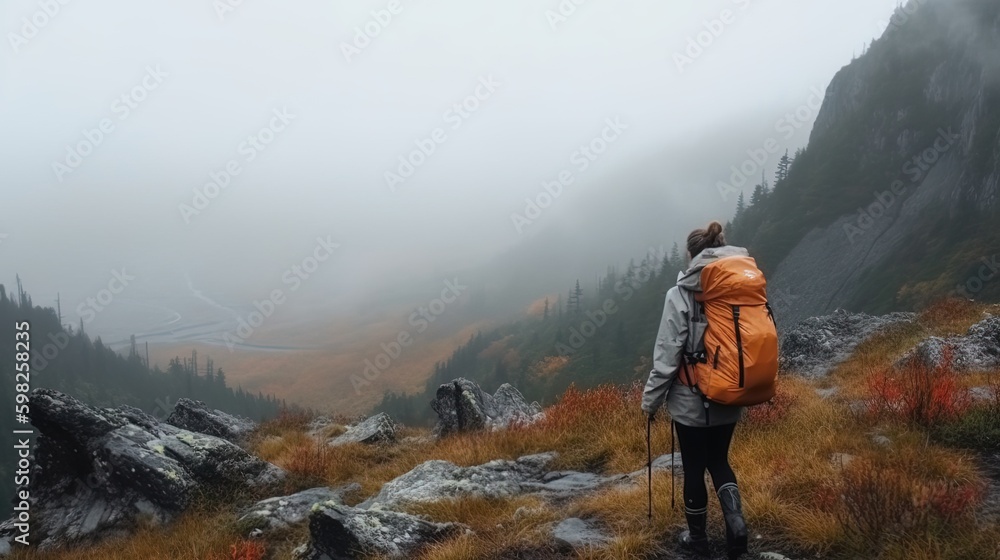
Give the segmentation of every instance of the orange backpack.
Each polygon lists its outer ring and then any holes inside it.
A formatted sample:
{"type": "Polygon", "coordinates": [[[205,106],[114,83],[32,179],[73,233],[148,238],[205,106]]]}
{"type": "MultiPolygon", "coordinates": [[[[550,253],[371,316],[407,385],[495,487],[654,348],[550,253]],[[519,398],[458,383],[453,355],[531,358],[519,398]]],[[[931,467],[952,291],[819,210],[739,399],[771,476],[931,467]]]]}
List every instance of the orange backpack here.
{"type": "Polygon", "coordinates": [[[701,273],[702,293],[695,293],[695,300],[700,303],[708,325],[703,338],[704,351],[693,354],[688,353],[684,356],[686,380],[682,377],[682,382],[689,386],[696,385],[707,400],[723,405],[750,406],[769,401],[775,394],[778,369],[778,339],[774,317],[767,299],[765,278],[752,257],[733,256],[721,258],[705,266],[701,273]]]}

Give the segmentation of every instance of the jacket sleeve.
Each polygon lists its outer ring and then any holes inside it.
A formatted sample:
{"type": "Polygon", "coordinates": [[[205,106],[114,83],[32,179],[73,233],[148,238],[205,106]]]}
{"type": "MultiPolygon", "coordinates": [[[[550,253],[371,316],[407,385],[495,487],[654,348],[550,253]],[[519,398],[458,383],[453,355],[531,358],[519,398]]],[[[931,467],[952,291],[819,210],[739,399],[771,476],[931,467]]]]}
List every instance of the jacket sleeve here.
{"type": "Polygon", "coordinates": [[[679,370],[688,332],[688,305],[679,288],[675,287],[669,290],[665,299],[664,309],[653,353],[653,366],[646,384],[642,402],[642,410],[648,413],[658,410],[666,398],[679,370]]]}

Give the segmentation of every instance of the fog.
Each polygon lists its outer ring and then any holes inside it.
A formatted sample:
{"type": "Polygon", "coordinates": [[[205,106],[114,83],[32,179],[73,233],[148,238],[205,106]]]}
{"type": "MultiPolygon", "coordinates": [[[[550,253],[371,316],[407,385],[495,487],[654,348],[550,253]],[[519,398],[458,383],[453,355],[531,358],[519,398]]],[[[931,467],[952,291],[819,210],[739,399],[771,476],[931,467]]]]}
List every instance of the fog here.
{"type": "MultiPolygon", "coordinates": [[[[849,0],[833,3],[722,0],[693,2],[510,0],[501,3],[384,1],[271,3],[229,0],[148,4],[111,0],[97,3],[16,0],[0,7],[6,43],[0,50],[0,170],[0,283],[11,286],[17,273],[38,304],[54,305],[58,293],[66,324],[87,323],[88,331],[118,339],[129,332],[150,333],[175,323],[191,325],[231,319],[253,302],[284,289],[286,318],[347,315],[416,284],[478,269],[480,276],[527,273],[525,290],[541,293],[565,281],[679,239],[695,225],[731,216],[736,196],[721,196],[716,185],[770,137],[791,151],[806,144],[815,110],[784,134],[781,119],[817,102],[833,75],[885,29],[896,2],[849,0]],[[549,182],[572,178],[530,224],[516,218],[549,182]],[[89,305],[105,289],[114,293],[114,305],[89,305]],[[563,255],[558,267],[542,267],[553,255],[563,255]]],[[[770,177],[777,157],[762,166],[770,177]]]]}

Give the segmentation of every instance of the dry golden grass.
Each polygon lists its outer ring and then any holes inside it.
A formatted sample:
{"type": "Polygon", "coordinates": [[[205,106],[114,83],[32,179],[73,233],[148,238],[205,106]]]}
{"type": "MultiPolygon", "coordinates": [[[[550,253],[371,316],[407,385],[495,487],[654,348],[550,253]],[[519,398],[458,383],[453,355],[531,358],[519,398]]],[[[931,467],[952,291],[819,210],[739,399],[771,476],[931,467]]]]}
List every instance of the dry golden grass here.
{"type": "Polygon", "coordinates": [[[11,560],[139,560],[263,560],[247,555],[233,557],[232,548],[235,544],[241,552],[243,541],[232,526],[231,513],[217,513],[194,512],[185,515],[168,527],[144,527],[135,534],[127,538],[109,540],[96,546],[48,553],[29,552],[17,548],[11,560]]]}
{"type": "MultiPolygon", "coordinates": [[[[915,325],[897,328],[872,338],[828,378],[817,382],[788,376],[781,380],[781,398],[778,405],[749,414],[738,429],[731,454],[752,534],[763,536],[754,546],[808,557],[950,560],[999,557],[1000,530],[996,521],[976,519],[973,511],[983,484],[977,459],[971,453],[935,445],[921,427],[850,412],[850,401],[864,397],[870,373],[886,367],[925,336],[961,334],[981,317],[985,307],[961,303],[927,309],[915,325]],[[839,387],[835,398],[819,398],[816,388],[839,387]],[[890,445],[877,445],[872,435],[889,436],[890,445]]],[[[361,483],[361,491],[347,500],[353,504],[377,492],[383,484],[429,459],[442,459],[466,466],[553,450],[560,454],[553,468],[624,474],[646,466],[645,416],[639,411],[640,386],[603,387],[583,392],[571,388],[538,423],[497,432],[458,435],[439,440],[428,439],[426,430],[405,430],[408,442],[378,447],[355,445],[331,448],[304,434],[306,418],[286,417],[262,427],[253,443],[256,453],[292,472],[287,491],[323,484],[361,483]]],[[[670,508],[670,475],[658,472],[653,479],[654,520],[648,521],[646,478],[555,504],[531,495],[508,500],[463,499],[411,506],[409,510],[433,520],[465,523],[475,532],[426,547],[418,557],[423,560],[519,558],[644,559],[673,555],[675,534],[683,527],[682,480],[677,477],[677,508],[670,508]],[[551,548],[548,537],[552,524],[571,515],[593,519],[610,529],[614,539],[608,547],[570,555],[551,548]]],[[[81,551],[46,556],[58,560],[124,560],[128,558],[212,558],[240,542],[229,515],[195,512],[168,529],[144,529],[136,537],[81,551]]],[[[288,559],[292,548],[306,538],[304,527],[270,545],[270,559],[288,559]]],[[[654,456],[670,451],[669,422],[662,420],[653,425],[654,456]]],[[[714,539],[722,538],[722,522],[718,506],[710,502],[710,532],[714,539]]],[[[963,383],[983,385],[992,378],[986,375],[965,376],[963,383]]]]}

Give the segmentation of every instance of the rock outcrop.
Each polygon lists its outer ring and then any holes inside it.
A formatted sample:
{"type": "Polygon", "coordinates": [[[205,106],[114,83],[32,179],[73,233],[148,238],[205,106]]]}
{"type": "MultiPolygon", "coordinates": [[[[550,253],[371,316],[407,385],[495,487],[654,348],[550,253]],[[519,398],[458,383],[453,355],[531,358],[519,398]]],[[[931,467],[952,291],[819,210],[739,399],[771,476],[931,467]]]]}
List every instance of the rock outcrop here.
{"type": "Polygon", "coordinates": [[[881,316],[872,316],[861,313],[856,314],[840,310],[830,315],[810,318],[785,331],[780,340],[780,363],[782,371],[810,377],[819,377],[827,374],[838,364],[847,358],[859,344],[875,334],[895,325],[912,322],[916,316],[911,313],[892,313],[881,316]]]}
{"type": "Polygon", "coordinates": [[[539,403],[528,404],[517,388],[505,383],[492,395],[482,390],[480,386],[469,380],[460,378],[439,387],[431,406],[438,415],[439,419],[435,432],[441,437],[452,433],[488,429],[501,429],[515,423],[531,423],[538,419],[542,412],[539,403]]]}
{"type": "Polygon", "coordinates": [[[30,395],[31,421],[41,434],[37,439],[29,489],[31,495],[32,539],[41,550],[81,542],[90,542],[129,532],[142,518],[161,524],[170,521],[189,504],[198,489],[229,487],[263,487],[280,481],[285,476],[282,470],[251,455],[234,443],[215,436],[194,432],[163,423],[135,408],[97,409],[66,395],[49,389],[36,389],[30,395]]]}
{"type": "Polygon", "coordinates": [[[494,499],[509,498],[524,493],[528,484],[541,484],[547,471],[546,466],[555,458],[555,454],[548,453],[522,457],[516,461],[496,460],[478,466],[460,467],[447,461],[433,460],[422,463],[410,471],[383,485],[379,493],[365,501],[358,507],[389,509],[397,508],[406,504],[438,501],[444,499],[475,497],[494,499]]]}
{"type": "Polygon", "coordinates": [[[343,497],[347,494],[360,490],[360,484],[353,483],[336,489],[325,487],[313,488],[287,496],[275,497],[260,501],[246,511],[240,518],[238,522],[241,529],[250,534],[257,535],[275,532],[288,529],[293,526],[306,520],[316,504],[337,505],[343,505],[343,497]]]}
{"type": "Polygon", "coordinates": [[[358,424],[348,427],[345,433],[330,440],[328,445],[337,446],[352,443],[372,444],[396,442],[397,425],[386,413],[380,413],[366,419],[358,424]]]}
{"type": "Polygon", "coordinates": [[[165,421],[169,424],[190,431],[219,437],[234,442],[242,442],[256,427],[256,423],[251,420],[229,414],[219,410],[213,410],[202,402],[184,398],[177,401],[171,414],[165,421]]]}
{"type": "Polygon", "coordinates": [[[1000,317],[993,316],[986,319],[970,328],[966,335],[944,339],[939,337],[931,337],[923,341],[913,350],[900,359],[900,363],[916,359],[933,368],[940,366],[945,360],[946,350],[951,352],[951,366],[957,371],[961,372],[994,370],[1000,368],[1000,317]]]}
{"type": "Polygon", "coordinates": [[[296,550],[296,557],[302,560],[345,560],[357,558],[368,553],[393,558],[411,558],[419,548],[431,542],[443,540],[470,531],[466,526],[454,523],[433,523],[412,515],[390,511],[361,509],[335,504],[316,504],[309,518],[310,543],[296,550]]]}

